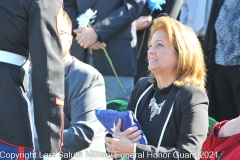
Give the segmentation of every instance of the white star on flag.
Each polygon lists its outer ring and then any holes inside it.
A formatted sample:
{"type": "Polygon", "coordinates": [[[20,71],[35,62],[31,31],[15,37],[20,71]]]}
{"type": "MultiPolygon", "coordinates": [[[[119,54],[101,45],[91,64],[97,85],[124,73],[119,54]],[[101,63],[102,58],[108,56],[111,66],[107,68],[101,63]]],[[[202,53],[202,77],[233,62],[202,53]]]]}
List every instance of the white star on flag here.
{"type": "Polygon", "coordinates": [[[116,127],[114,122],[113,124],[113,128],[111,128],[112,132],[113,134],[114,132],[116,127]]]}

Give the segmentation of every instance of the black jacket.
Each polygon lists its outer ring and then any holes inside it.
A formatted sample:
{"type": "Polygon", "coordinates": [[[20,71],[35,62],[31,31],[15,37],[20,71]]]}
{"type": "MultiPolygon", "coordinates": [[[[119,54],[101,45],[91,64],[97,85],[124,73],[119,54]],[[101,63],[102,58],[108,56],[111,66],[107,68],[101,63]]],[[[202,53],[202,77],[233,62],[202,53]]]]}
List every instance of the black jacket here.
{"type": "MultiPolygon", "coordinates": [[[[62,56],[61,45],[58,31],[61,25],[57,23],[61,15],[57,16],[62,6],[62,0],[17,0],[0,0],[0,50],[6,51],[21,55],[27,58],[29,53],[31,54],[32,67],[33,95],[35,110],[35,122],[37,129],[42,153],[55,153],[59,151],[61,146],[62,117],[63,109],[59,102],[64,99],[64,68],[62,60],[62,56]]],[[[0,139],[11,144],[29,147],[33,147],[28,111],[28,102],[25,94],[22,88],[23,78],[26,73],[21,67],[0,62],[0,112],[1,116],[0,127],[0,139]]]]}
{"type": "MultiPolygon", "coordinates": [[[[177,96],[173,94],[172,89],[176,89],[177,87],[173,85],[161,90],[157,88],[156,82],[152,88],[148,91],[139,103],[137,111],[136,116],[148,141],[148,145],[137,144],[136,148],[136,152],[139,156],[144,155],[143,159],[157,159],[155,158],[166,160],[178,159],[177,155],[184,157],[179,159],[193,159],[198,160],[200,156],[200,152],[202,144],[207,136],[208,126],[208,116],[207,112],[208,106],[208,99],[206,94],[201,90],[197,87],[188,83],[181,87],[177,96]],[[149,103],[154,94],[156,99],[163,97],[164,100],[166,95],[167,97],[166,101],[161,111],[160,115],[156,115],[150,122],[149,120],[150,112],[149,103]],[[162,129],[167,118],[166,117],[168,114],[173,102],[169,103],[168,98],[174,96],[174,103],[173,108],[162,139],[160,147],[157,148],[160,137],[162,129]],[[191,158],[186,158],[191,154],[194,156],[191,158]]],[[[147,87],[151,85],[148,81],[148,78],[143,78],[138,81],[134,90],[127,109],[135,112],[136,108],[136,104],[140,96],[144,91],[147,87]]],[[[139,157],[135,159],[142,159],[139,157]]]]}

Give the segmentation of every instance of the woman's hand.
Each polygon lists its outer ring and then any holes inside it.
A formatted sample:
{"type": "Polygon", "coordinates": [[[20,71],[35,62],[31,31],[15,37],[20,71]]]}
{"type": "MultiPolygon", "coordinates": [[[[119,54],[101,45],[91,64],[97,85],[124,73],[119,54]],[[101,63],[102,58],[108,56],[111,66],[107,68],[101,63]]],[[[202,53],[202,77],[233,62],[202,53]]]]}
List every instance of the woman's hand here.
{"type": "Polygon", "coordinates": [[[141,133],[142,133],[140,129],[139,131],[137,126],[131,127],[127,129],[123,132],[121,132],[122,121],[120,118],[115,128],[115,130],[113,136],[112,134],[113,138],[107,137],[105,137],[106,144],[107,148],[106,148],[109,153],[111,153],[111,157],[114,158],[127,157],[134,152],[134,143],[136,143],[142,138],[141,133]]]}
{"type": "Polygon", "coordinates": [[[120,118],[115,128],[115,129],[113,137],[116,136],[114,137],[122,136],[126,137],[134,143],[136,143],[142,138],[141,133],[142,133],[140,129],[139,131],[137,126],[131,127],[127,129],[123,132],[121,132],[122,121],[120,118]]]}
{"type": "Polygon", "coordinates": [[[126,137],[122,136],[119,136],[113,135],[113,138],[107,137],[105,137],[106,144],[107,150],[111,155],[112,158],[129,157],[127,156],[131,155],[134,151],[134,143],[126,137]]]}
{"type": "Polygon", "coordinates": [[[225,123],[220,129],[218,133],[218,137],[228,137],[233,135],[236,134],[240,133],[240,116],[238,117],[233,119],[225,123]]]}
{"type": "Polygon", "coordinates": [[[152,24],[152,16],[140,16],[139,18],[135,20],[136,26],[136,30],[142,30],[148,27],[152,24]]]}
{"type": "Polygon", "coordinates": [[[96,42],[90,46],[88,47],[91,48],[93,50],[99,50],[104,48],[105,46],[106,48],[106,45],[103,41],[102,43],[98,41],[96,42]]]}
{"type": "Polygon", "coordinates": [[[76,33],[76,40],[83,48],[87,48],[92,45],[96,42],[98,37],[94,29],[90,27],[85,27],[87,28],[79,28],[72,31],[75,33],[76,33]]]}

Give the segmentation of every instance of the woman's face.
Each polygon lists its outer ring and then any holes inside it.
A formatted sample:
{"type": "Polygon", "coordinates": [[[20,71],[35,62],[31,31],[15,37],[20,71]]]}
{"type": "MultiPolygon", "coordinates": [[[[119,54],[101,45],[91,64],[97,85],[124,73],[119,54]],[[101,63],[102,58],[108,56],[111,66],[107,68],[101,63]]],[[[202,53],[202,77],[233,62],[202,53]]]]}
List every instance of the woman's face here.
{"type": "Polygon", "coordinates": [[[161,72],[174,72],[176,69],[177,62],[178,58],[178,56],[173,47],[174,46],[168,43],[169,42],[167,34],[165,30],[163,29],[159,29],[161,30],[157,30],[153,35],[151,40],[149,44],[148,55],[148,60],[149,66],[148,64],[148,69],[154,73],[161,72]]]}

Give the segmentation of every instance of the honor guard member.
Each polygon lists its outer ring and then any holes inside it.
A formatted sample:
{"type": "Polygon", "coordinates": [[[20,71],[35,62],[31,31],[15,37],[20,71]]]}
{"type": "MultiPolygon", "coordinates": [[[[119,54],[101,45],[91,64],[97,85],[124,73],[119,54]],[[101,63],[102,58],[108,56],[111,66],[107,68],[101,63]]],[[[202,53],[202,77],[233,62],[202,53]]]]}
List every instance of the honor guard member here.
{"type": "MultiPolygon", "coordinates": [[[[61,43],[59,37],[61,30],[60,24],[63,12],[62,5],[62,0],[1,0],[0,3],[0,89],[0,141],[1,159],[7,159],[11,158],[18,159],[25,159],[28,152],[33,153],[33,144],[31,128],[31,123],[28,112],[29,108],[29,103],[26,94],[28,87],[28,58],[30,53],[32,64],[32,76],[33,98],[35,109],[35,123],[39,140],[41,153],[45,159],[50,159],[59,153],[62,143],[62,121],[64,98],[64,68],[62,60],[62,52],[61,43]],[[19,153],[10,155],[17,157],[9,157],[9,153],[19,153]]],[[[28,158],[33,159],[34,154],[28,154],[28,158]]]]}

